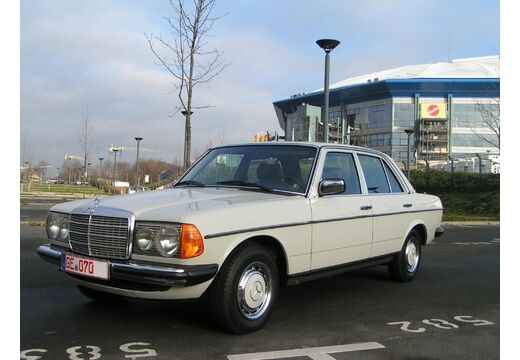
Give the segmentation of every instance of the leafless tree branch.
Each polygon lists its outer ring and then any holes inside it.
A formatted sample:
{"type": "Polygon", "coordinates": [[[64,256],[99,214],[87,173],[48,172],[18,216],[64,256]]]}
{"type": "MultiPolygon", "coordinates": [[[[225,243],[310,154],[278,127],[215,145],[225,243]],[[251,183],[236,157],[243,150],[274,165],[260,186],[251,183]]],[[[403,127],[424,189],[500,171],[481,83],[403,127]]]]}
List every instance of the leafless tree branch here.
{"type": "Polygon", "coordinates": [[[177,82],[176,89],[180,105],[172,117],[181,110],[185,115],[185,157],[184,164],[185,168],[190,165],[191,142],[191,115],[193,110],[208,108],[212,106],[193,106],[194,86],[208,83],[230,65],[220,61],[221,54],[218,50],[204,51],[208,43],[205,39],[212,36],[211,32],[216,21],[227,15],[228,13],[216,16],[212,14],[217,0],[192,0],[189,4],[184,0],[169,0],[173,10],[171,16],[165,18],[170,28],[170,41],[163,40],[161,36],[146,35],[149,46],[159,65],[174,77],[177,82]],[[208,61],[200,62],[199,58],[209,57],[208,61]],[[162,49],[169,57],[159,52],[158,48],[162,49]]]}

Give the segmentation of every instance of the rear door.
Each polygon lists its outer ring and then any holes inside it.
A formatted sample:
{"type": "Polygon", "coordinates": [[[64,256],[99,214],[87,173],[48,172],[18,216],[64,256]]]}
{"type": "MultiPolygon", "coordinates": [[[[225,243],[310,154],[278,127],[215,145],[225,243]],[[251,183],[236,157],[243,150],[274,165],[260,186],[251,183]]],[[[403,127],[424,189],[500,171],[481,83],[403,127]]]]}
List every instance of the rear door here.
{"type": "Polygon", "coordinates": [[[401,249],[408,226],[411,222],[411,215],[410,211],[413,211],[413,206],[410,194],[404,192],[405,186],[401,182],[395,172],[383,158],[375,155],[358,153],[358,158],[366,181],[368,193],[372,207],[373,215],[373,244],[370,256],[375,257],[399,251],[401,249]]]}

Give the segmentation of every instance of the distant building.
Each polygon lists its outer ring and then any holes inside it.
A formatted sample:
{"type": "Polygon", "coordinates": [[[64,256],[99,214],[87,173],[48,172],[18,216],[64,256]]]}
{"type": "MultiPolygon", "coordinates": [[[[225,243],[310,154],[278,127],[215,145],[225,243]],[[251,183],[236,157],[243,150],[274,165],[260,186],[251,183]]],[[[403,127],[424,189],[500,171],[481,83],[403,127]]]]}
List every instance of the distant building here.
{"type": "MultiPolygon", "coordinates": [[[[456,157],[473,156],[477,153],[498,153],[498,149],[488,142],[499,144],[497,135],[485,123],[489,117],[500,119],[500,61],[498,56],[452,60],[448,62],[407,66],[354,77],[330,85],[330,100],[328,126],[329,142],[345,143],[373,148],[386,153],[398,161],[406,161],[408,136],[403,130],[412,128],[410,158],[446,161],[449,155],[456,157]]],[[[323,88],[309,93],[298,94],[273,103],[280,126],[284,129],[286,141],[322,141],[322,130],[321,107],[323,103],[323,88]]]]}

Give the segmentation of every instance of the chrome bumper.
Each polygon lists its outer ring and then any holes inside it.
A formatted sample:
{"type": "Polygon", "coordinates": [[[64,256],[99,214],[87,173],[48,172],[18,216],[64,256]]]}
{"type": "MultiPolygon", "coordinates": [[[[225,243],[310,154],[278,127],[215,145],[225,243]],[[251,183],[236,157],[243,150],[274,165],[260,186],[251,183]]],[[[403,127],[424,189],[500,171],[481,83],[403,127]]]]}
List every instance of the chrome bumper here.
{"type": "MultiPolygon", "coordinates": [[[[211,279],[216,275],[218,268],[217,264],[183,266],[179,265],[172,266],[156,265],[128,262],[118,262],[109,260],[110,275],[110,279],[106,284],[111,287],[110,281],[115,280],[121,280],[138,284],[146,284],[168,286],[178,285],[191,286],[199,284],[211,279]]],[[[57,265],[61,268],[61,261],[63,252],[50,247],[50,243],[38,247],[37,252],[42,259],[57,265]]],[[[81,280],[90,281],[89,277],[81,277],[81,280]]]]}

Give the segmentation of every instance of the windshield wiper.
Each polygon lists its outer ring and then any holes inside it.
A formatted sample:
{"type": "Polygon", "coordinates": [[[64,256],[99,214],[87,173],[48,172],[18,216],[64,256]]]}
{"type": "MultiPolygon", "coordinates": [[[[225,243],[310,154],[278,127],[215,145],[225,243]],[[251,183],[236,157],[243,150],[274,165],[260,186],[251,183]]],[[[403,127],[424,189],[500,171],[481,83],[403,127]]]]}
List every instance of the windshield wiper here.
{"type": "Polygon", "coordinates": [[[266,186],[260,184],[242,181],[236,180],[229,180],[231,181],[226,181],[216,182],[217,185],[232,185],[244,187],[250,187],[254,188],[259,189],[266,192],[273,192],[273,189],[270,188],[266,186]]]}
{"type": "Polygon", "coordinates": [[[185,180],[187,181],[182,181],[175,184],[174,187],[181,185],[190,186],[200,187],[204,187],[206,186],[202,183],[197,181],[189,180],[185,180]]]}

